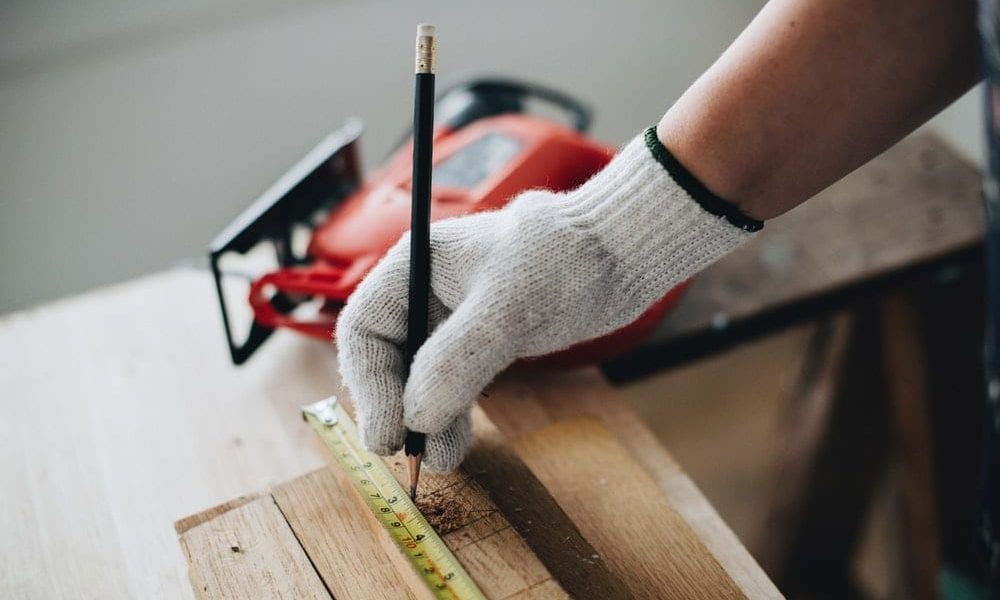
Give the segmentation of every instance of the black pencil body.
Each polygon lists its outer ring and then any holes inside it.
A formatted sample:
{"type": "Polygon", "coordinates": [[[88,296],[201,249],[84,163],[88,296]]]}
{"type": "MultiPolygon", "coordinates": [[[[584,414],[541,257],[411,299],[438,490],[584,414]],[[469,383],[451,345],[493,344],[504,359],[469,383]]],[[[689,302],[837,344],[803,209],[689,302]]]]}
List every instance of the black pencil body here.
{"type": "MultiPolygon", "coordinates": [[[[409,370],[416,352],[426,340],[429,327],[428,307],[429,303],[431,266],[430,247],[430,208],[432,165],[433,113],[435,78],[434,73],[416,73],[415,78],[415,102],[413,136],[413,158],[408,309],[408,323],[405,360],[406,369],[409,370]]],[[[405,440],[405,454],[410,455],[423,454],[425,437],[422,433],[408,431],[405,440]]]]}

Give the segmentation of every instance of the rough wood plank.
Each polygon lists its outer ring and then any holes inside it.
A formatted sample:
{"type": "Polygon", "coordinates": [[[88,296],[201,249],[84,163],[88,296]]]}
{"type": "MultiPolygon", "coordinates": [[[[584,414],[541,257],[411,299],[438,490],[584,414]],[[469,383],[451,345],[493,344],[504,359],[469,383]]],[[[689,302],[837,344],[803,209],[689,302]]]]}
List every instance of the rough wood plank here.
{"type": "Polygon", "coordinates": [[[174,528],[179,537],[190,529],[223,514],[259,498],[261,494],[253,494],[240,496],[199,513],[180,519],[174,523],[174,528]]]}
{"type": "MultiPolygon", "coordinates": [[[[655,596],[671,587],[659,588],[664,583],[634,569],[649,566],[633,559],[627,552],[647,553],[640,538],[631,551],[612,547],[614,576],[607,571],[607,545],[631,544],[632,528],[620,529],[619,515],[610,508],[621,498],[615,485],[601,486],[591,491],[603,514],[566,514],[528,467],[516,457],[502,435],[478,409],[474,413],[476,441],[461,472],[446,475],[426,473],[421,486],[425,512],[429,512],[427,500],[436,500],[449,516],[438,523],[440,534],[490,597],[567,597],[559,583],[569,586],[574,597],[655,596]],[[582,537],[574,523],[585,524],[586,532],[582,537]]],[[[367,559],[382,567],[392,563],[394,548],[377,545],[388,539],[373,523],[356,497],[357,506],[343,505],[347,480],[321,492],[296,490],[305,483],[316,488],[318,473],[275,489],[275,495],[290,524],[335,595],[368,589],[369,582],[337,592],[336,578],[363,568],[367,559]],[[356,560],[354,566],[345,569],[337,560],[356,560]],[[339,498],[336,508],[330,496],[339,498]],[[337,554],[336,560],[323,553],[337,554]]],[[[622,397],[605,385],[598,375],[592,387],[599,392],[589,401],[573,386],[566,386],[555,396],[571,400],[619,425],[652,462],[661,454],[669,467],[673,464],[640,422],[626,419],[626,407],[613,408],[622,397]],[[610,403],[597,403],[599,396],[610,403]]],[[[685,552],[693,560],[679,576],[668,569],[660,574],[682,581],[696,577],[704,588],[724,597],[743,597],[741,587],[720,567],[710,551],[698,541],[693,529],[686,529],[685,552]],[[731,596],[725,590],[738,590],[731,596]]],[[[573,418],[568,401],[523,405],[530,410],[520,411],[517,399],[531,396],[500,385],[489,394],[497,402],[509,401],[505,415],[521,417],[519,431],[543,435],[549,422],[573,418]]],[[[631,523],[643,523],[639,530],[654,531],[661,526],[662,510],[668,510],[670,524],[684,523],[631,455],[619,446],[619,452],[604,453],[624,473],[638,472],[646,480],[644,491],[652,499],[643,506],[657,508],[649,513],[632,513],[631,523]]],[[[571,441],[564,439],[550,447],[543,458],[567,479],[593,480],[586,464],[580,467],[579,447],[590,448],[592,436],[585,433],[571,441]]],[[[385,459],[401,482],[405,482],[405,461],[400,457],[385,459]]],[[[548,378],[533,378],[529,390],[555,392],[548,378]]],[[[750,586],[748,597],[775,597],[777,591],[750,586]]],[[[677,489],[678,478],[684,478],[674,464],[671,489],[677,489]]],[[[404,574],[409,566],[398,560],[393,568],[404,574]]],[[[586,370],[569,379],[589,381],[586,370]]],[[[337,469],[329,469],[324,476],[336,480],[337,469]]],[[[565,488],[565,481],[556,480],[556,484],[565,488]]],[[[406,589],[399,584],[389,589],[406,589]]],[[[672,526],[679,533],[684,527],[672,526]]]]}
{"type": "Polygon", "coordinates": [[[756,555],[775,581],[782,581],[788,552],[798,524],[803,520],[810,473],[814,470],[822,449],[823,438],[829,424],[845,355],[849,347],[854,320],[852,314],[844,313],[817,324],[811,333],[801,369],[791,390],[784,399],[776,432],[777,464],[770,487],[766,521],[768,533],[756,555]]]}
{"type": "MultiPolygon", "coordinates": [[[[439,523],[439,533],[490,598],[564,598],[568,595],[542,564],[552,565],[576,597],[745,597],[684,521],[670,507],[655,483],[596,420],[570,420],[526,434],[514,442],[517,451],[532,457],[549,490],[515,456],[496,429],[476,411],[477,441],[460,473],[432,474],[422,481],[425,511],[429,504],[445,507],[451,516],[439,523]],[[584,524],[584,539],[577,540],[574,522],[584,524]],[[578,486],[596,482],[582,499],[578,486]],[[569,515],[548,496],[552,491],[569,515]],[[616,576],[608,576],[605,563],[612,565],[616,576]],[[690,586],[696,580],[703,593],[690,586]],[[596,461],[589,453],[600,453],[596,461]]],[[[336,598],[369,597],[412,597],[421,587],[405,580],[408,567],[363,506],[343,474],[330,467],[277,487],[273,493],[280,509],[320,575],[336,598]]],[[[403,460],[391,457],[387,462],[402,479],[405,473],[403,460]]]]}
{"type": "MultiPolygon", "coordinates": [[[[556,589],[551,598],[568,598],[567,594],[491,500],[485,489],[461,468],[451,473],[436,473],[426,470],[421,474],[418,507],[484,594],[491,599],[527,599],[539,589],[556,589]]],[[[408,489],[407,458],[401,453],[382,459],[404,489],[408,489]]],[[[351,493],[357,504],[351,515],[368,522],[370,527],[379,527],[356,494],[351,493]]],[[[331,471],[345,489],[351,488],[350,481],[323,448],[331,465],[331,471]]],[[[337,397],[349,414],[354,415],[353,403],[345,389],[337,397]]],[[[389,550],[392,542],[385,533],[378,530],[374,540],[389,550]]],[[[387,552],[394,560],[395,568],[402,572],[411,567],[387,552]]],[[[484,421],[477,418],[476,423],[481,427],[484,421]]]]}
{"type": "Polygon", "coordinates": [[[479,408],[473,410],[473,424],[476,440],[462,465],[462,470],[481,485],[493,503],[572,598],[590,597],[610,600],[628,597],[627,586],[621,578],[611,572],[595,548],[581,533],[580,528],[587,525],[574,523],[549,493],[542,483],[517,455],[506,439],[479,408]]]}
{"type": "MultiPolygon", "coordinates": [[[[13,393],[0,406],[0,438],[13,443],[0,445],[0,460],[13,468],[0,471],[2,489],[18,489],[0,514],[0,553],[11,558],[0,578],[0,587],[16,596],[47,597],[96,595],[103,598],[154,597],[193,598],[187,566],[172,524],[176,519],[251,490],[261,490],[321,466],[324,460],[312,430],[299,418],[298,407],[338,390],[334,347],[279,331],[248,364],[235,369],[227,357],[210,277],[205,272],[181,269],[162,273],[58,303],[0,318],[0,364],[0,383],[13,393]]],[[[664,490],[732,574],[757,567],[690,481],[679,472],[667,453],[661,449],[636,456],[650,472],[667,473],[664,490]]],[[[585,404],[600,407],[602,390],[611,390],[594,370],[560,375],[566,393],[547,399],[570,406],[580,392],[589,390],[585,404]]],[[[644,428],[627,442],[643,438],[656,441],[644,428]]]]}
{"type": "Polygon", "coordinates": [[[598,420],[588,417],[558,423],[515,438],[512,443],[521,456],[570,516],[584,527],[583,532],[599,550],[602,556],[623,579],[636,598],[699,598],[710,599],[746,597],[681,517],[669,504],[654,482],[598,420]],[[613,527],[593,527],[601,523],[613,523],[613,527]]]}
{"type": "MultiPolygon", "coordinates": [[[[541,429],[549,425],[587,415],[599,419],[653,479],[674,509],[681,514],[729,576],[749,598],[783,598],[780,592],[702,494],[628,404],[622,394],[615,390],[595,367],[575,371],[551,373],[526,373],[502,378],[479,403],[498,429],[510,439],[541,429]]],[[[614,529],[614,522],[588,523],[588,527],[614,529]]]]}
{"type": "Polygon", "coordinates": [[[315,469],[324,463],[310,432],[303,427],[296,407],[330,393],[336,384],[330,374],[335,352],[329,345],[279,334],[245,367],[233,368],[228,358],[210,276],[204,272],[180,268],[0,318],[0,387],[9,391],[0,405],[0,489],[18,491],[4,496],[0,513],[0,555],[10,558],[0,570],[0,597],[61,598],[195,598],[173,522],[178,518],[315,469]]]}
{"type": "Polygon", "coordinates": [[[221,514],[184,532],[179,538],[189,561],[192,586],[200,598],[213,600],[228,598],[323,599],[330,600],[330,596],[271,496],[267,495],[221,514]]]}
{"type": "MultiPolygon", "coordinates": [[[[625,586],[608,568],[574,523],[551,497],[543,485],[510,448],[503,436],[481,409],[473,407],[474,441],[466,461],[453,473],[422,472],[417,503],[422,512],[486,595],[498,598],[556,598],[590,596],[613,599],[623,597],[625,586]]],[[[401,453],[383,460],[404,488],[409,488],[405,457],[401,453]]],[[[337,398],[353,416],[353,406],[347,390],[343,390],[337,398]]],[[[345,478],[341,484],[351,486],[345,478]]]]}
{"type": "Polygon", "coordinates": [[[832,392],[834,396],[823,428],[800,492],[802,509],[791,515],[779,563],[774,572],[782,589],[793,598],[821,595],[840,598],[858,596],[856,585],[849,573],[853,556],[862,535],[871,498],[883,480],[890,449],[891,433],[886,409],[884,379],[880,348],[880,329],[877,303],[867,303],[853,311],[843,354],[833,378],[832,392]]]}
{"type": "Polygon", "coordinates": [[[379,543],[380,536],[386,536],[374,519],[365,518],[367,509],[358,501],[349,483],[336,475],[332,466],[315,471],[273,488],[272,494],[279,508],[329,590],[337,600],[362,599],[395,599],[426,598],[430,596],[412,576],[412,569],[402,560],[399,551],[379,543]]]}
{"type": "Polygon", "coordinates": [[[930,421],[931,401],[927,378],[928,368],[920,332],[920,322],[914,302],[906,293],[896,293],[883,300],[881,312],[883,352],[892,423],[899,449],[898,458],[903,463],[902,488],[905,504],[903,514],[908,576],[907,596],[920,600],[936,597],[936,583],[940,567],[939,531],[935,477],[934,435],[930,421]]]}

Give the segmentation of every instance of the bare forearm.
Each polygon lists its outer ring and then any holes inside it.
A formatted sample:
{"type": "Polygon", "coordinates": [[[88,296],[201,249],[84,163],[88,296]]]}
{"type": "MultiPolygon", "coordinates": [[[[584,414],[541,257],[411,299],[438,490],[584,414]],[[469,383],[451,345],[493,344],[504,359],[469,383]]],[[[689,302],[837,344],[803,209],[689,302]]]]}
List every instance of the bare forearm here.
{"type": "Polygon", "coordinates": [[[679,160],[715,193],[736,203],[749,215],[765,220],[789,210],[859,166],[927,120],[972,85],[976,77],[975,2],[961,0],[772,0],[718,61],[669,109],[658,126],[657,135],[679,160]]]}

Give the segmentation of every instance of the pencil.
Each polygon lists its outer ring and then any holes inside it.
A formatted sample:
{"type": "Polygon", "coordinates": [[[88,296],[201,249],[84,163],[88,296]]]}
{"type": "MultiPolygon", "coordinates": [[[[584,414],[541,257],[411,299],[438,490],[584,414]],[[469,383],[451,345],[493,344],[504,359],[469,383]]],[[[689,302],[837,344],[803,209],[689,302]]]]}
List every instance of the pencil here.
{"type": "MultiPolygon", "coordinates": [[[[429,328],[428,307],[430,288],[430,209],[434,96],[435,77],[434,72],[435,26],[421,23],[417,29],[416,45],[413,141],[413,159],[411,213],[410,260],[408,299],[408,322],[405,364],[408,371],[417,351],[426,340],[429,328]]],[[[424,433],[407,430],[404,443],[404,451],[408,459],[408,466],[411,498],[415,499],[426,438],[424,433]]]]}

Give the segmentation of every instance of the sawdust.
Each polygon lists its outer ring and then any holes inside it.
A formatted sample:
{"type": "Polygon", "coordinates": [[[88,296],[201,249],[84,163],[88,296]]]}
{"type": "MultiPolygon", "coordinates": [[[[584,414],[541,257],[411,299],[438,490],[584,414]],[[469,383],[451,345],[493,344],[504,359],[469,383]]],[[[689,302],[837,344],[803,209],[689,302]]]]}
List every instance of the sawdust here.
{"type": "Polygon", "coordinates": [[[444,535],[462,528],[467,522],[467,511],[454,499],[446,498],[439,494],[431,494],[417,499],[416,504],[425,518],[439,535],[444,535]]]}
{"type": "MultiPolygon", "coordinates": [[[[429,473],[422,481],[415,503],[416,507],[440,537],[461,529],[480,519],[487,518],[497,511],[495,507],[477,508],[465,497],[469,495],[468,486],[475,485],[473,477],[465,476],[454,478],[446,477],[442,479],[429,473]]],[[[405,486],[406,465],[396,458],[386,461],[387,466],[397,474],[397,479],[405,486]]],[[[481,491],[472,495],[482,494],[481,491]]]]}

